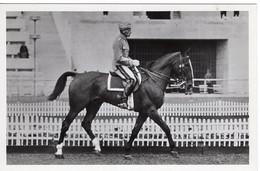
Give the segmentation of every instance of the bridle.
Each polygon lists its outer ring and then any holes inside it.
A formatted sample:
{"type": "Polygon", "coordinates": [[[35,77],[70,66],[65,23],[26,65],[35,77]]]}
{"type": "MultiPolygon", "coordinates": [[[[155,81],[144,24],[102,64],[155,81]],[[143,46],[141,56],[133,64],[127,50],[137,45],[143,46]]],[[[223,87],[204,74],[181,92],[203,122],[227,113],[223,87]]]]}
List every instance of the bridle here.
{"type": "Polygon", "coordinates": [[[176,83],[179,87],[183,85],[185,83],[186,83],[187,78],[184,75],[184,67],[185,69],[184,65],[186,64],[183,63],[183,59],[188,58],[190,57],[187,57],[189,56],[181,58],[183,57],[181,55],[180,57],[179,72],[180,78],[174,78],[158,72],[149,70],[141,67],[139,67],[140,69],[141,70],[149,75],[150,78],[156,83],[159,88],[163,91],[163,89],[158,83],[154,77],[156,77],[167,82],[167,84],[171,82],[172,81],[176,83]]]}
{"type": "MultiPolygon", "coordinates": [[[[190,79],[190,77],[185,77],[184,72],[185,65],[183,61],[184,59],[188,59],[189,61],[188,61],[191,68],[191,70],[192,70],[192,66],[189,58],[189,56],[183,57],[180,56],[180,62],[181,60],[180,64],[181,63],[179,66],[179,72],[181,76],[181,78],[185,80],[190,79]]],[[[192,71],[192,75],[191,78],[193,78],[193,71],[192,71]]]]}

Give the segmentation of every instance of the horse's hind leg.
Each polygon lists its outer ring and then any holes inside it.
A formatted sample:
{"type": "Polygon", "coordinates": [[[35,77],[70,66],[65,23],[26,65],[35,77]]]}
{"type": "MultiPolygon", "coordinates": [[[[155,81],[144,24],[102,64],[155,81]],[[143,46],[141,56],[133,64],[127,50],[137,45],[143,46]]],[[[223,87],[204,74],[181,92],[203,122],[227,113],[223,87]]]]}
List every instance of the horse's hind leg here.
{"type": "Polygon", "coordinates": [[[82,126],[85,130],[91,139],[94,146],[95,146],[94,151],[95,153],[99,155],[101,150],[98,137],[97,136],[96,138],[91,129],[91,124],[97,113],[99,109],[103,102],[98,100],[96,100],[92,102],[86,107],[87,112],[85,117],[83,121],[82,122],[82,126]]]}
{"type": "Polygon", "coordinates": [[[64,138],[68,129],[69,129],[70,124],[71,124],[77,115],[81,110],[74,110],[71,108],[68,114],[65,119],[62,123],[62,126],[59,139],[58,143],[56,147],[57,148],[57,152],[55,154],[56,158],[64,158],[63,155],[62,150],[64,138]]]}

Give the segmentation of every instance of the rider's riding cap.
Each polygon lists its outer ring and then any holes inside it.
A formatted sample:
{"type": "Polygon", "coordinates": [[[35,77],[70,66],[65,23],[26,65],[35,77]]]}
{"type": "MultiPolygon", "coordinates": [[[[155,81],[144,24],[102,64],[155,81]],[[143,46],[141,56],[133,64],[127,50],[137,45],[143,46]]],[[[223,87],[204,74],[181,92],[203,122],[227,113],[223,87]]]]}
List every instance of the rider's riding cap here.
{"type": "Polygon", "coordinates": [[[121,23],[118,25],[119,29],[119,30],[124,31],[130,29],[131,29],[131,24],[128,22],[123,22],[125,23],[121,23]]]}

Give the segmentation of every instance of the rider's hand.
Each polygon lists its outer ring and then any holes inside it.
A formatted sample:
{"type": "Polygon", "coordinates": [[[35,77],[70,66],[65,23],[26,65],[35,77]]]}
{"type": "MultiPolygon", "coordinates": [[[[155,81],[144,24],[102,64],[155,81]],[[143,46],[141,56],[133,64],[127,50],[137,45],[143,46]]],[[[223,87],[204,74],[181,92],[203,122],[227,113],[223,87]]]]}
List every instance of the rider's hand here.
{"type": "Polygon", "coordinates": [[[132,63],[133,61],[133,66],[139,66],[140,64],[139,60],[133,60],[132,63]]]}

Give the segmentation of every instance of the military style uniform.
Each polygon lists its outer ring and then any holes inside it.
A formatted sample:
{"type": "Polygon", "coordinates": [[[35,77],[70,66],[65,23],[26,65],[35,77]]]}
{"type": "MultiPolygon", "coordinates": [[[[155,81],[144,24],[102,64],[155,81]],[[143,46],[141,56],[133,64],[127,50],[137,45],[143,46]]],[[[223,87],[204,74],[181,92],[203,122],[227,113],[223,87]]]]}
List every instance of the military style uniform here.
{"type": "Polygon", "coordinates": [[[127,96],[129,96],[132,92],[137,79],[136,78],[132,71],[132,69],[136,66],[138,65],[136,63],[137,61],[139,66],[139,61],[131,59],[129,56],[129,50],[130,50],[126,35],[124,31],[132,29],[130,23],[122,23],[120,24],[119,25],[120,35],[116,38],[113,44],[113,48],[114,56],[112,64],[112,68],[114,72],[118,74],[122,79],[126,80],[127,83],[124,91],[121,98],[123,102],[123,103],[118,105],[120,106],[118,107],[127,108],[127,96]]]}
{"type": "Polygon", "coordinates": [[[129,56],[129,52],[130,50],[128,42],[126,37],[122,34],[120,34],[115,40],[113,44],[114,57],[113,62],[113,70],[114,70],[118,69],[115,67],[118,65],[122,65],[130,67],[131,66],[130,63],[131,58],[129,56]]]}
{"type": "Polygon", "coordinates": [[[123,34],[120,34],[115,40],[113,45],[114,57],[112,65],[114,71],[122,78],[127,80],[128,79],[133,79],[134,82],[136,82],[136,79],[133,73],[129,67],[133,67],[132,60],[128,55],[129,55],[129,50],[130,50],[128,42],[126,38],[123,34]]]}

